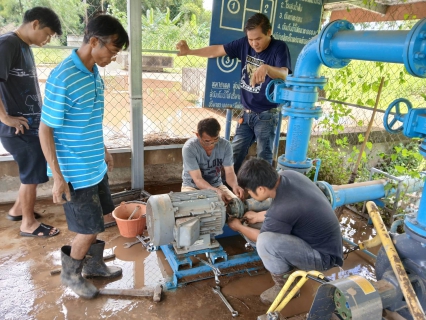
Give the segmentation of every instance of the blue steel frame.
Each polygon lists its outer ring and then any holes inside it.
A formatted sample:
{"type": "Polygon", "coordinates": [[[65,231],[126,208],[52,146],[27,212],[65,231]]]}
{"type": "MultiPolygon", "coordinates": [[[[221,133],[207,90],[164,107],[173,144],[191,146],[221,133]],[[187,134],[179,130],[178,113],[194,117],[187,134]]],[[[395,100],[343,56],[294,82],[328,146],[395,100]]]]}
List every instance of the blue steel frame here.
{"type": "Polygon", "coordinates": [[[164,245],[160,247],[173,271],[172,281],[166,282],[166,290],[175,289],[188,283],[202,280],[214,277],[209,275],[202,277],[198,277],[188,281],[182,280],[187,277],[204,274],[208,274],[213,271],[208,265],[200,264],[193,268],[191,257],[201,255],[209,254],[214,266],[221,270],[221,276],[226,275],[230,275],[239,273],[256,271],[262,269],[263,269],[263,264],[254,267],[250,267],[240,270],[233,270],[228,272],[224,269],[241,266],[248,263],[261,262],[260,258],[255,250],[251,252],[230,256],[228,256],[221,246],[216,249],[209,249],[190,252],[185,254],[177,255],[172,245],[164,245]],[[187,265],[190,268],[181,271],[180,268],[187,265]],[[223,261],[217,262],[215,261],[219,259],[223,259],[223,261]]]}

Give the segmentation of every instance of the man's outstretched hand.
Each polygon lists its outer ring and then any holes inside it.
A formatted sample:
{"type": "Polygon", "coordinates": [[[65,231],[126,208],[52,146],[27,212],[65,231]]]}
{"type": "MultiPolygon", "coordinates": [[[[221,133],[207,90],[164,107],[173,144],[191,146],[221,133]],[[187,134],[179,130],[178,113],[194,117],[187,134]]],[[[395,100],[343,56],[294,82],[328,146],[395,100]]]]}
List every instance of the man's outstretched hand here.
{"type": "Polygon", "coordinates": [[[176,49],[179,51],[177,55],[180,56],[186,56],[189,52],[190,50],[188,45],[186,41],[184,40],[180,40],[176,45],[176,49]]]}

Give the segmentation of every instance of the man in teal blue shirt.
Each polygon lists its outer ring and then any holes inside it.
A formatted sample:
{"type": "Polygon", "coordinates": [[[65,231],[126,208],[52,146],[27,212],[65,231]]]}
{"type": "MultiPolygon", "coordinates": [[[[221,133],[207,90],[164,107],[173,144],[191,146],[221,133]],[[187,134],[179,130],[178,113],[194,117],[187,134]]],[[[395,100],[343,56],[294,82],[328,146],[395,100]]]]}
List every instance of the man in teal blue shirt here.
{"type": "Polygon", "coordinates": [[[121,267],[107,267],[103,261],[104,242],[97,239],[97,235],[104,231],[103,212],[111,212],[114,208],[108,184],[107,171],[112,159],[104,147],[102,123],[104,111],[104,83],[98,71],[97,65],[104,67],[114,60],[120,50],[127,47],[129,43],[128,35],[118,20],[109,15],[98,15],[89,22],[86,28],[82,46],[63,61],[52,71],[46,83],[46,90],[41,119],[40,132],[41,145],[48,164],[48,175],[53,176],[54,182],[52,191],[54,203],[64,203],[64,209],[69,230],[77,234],[70,246],[63,246],[61,250],[62,269],[61,276],[62,283],[69,287],[82,298],[94,298],[98,293],[97,288],[81,276],[114,278],[122,274],[121,267]]]}

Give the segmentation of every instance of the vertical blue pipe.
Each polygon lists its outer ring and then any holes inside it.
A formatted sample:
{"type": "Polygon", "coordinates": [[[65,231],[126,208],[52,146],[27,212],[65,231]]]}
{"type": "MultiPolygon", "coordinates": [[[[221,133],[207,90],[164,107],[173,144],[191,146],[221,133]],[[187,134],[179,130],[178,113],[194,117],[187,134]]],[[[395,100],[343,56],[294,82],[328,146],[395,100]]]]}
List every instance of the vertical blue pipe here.
{"type": "Polygon", "coordinates": [[[287,133],[286,148],[285,154],[287,161],[292,162],[302,162],[306,160],[307,153],[308,149],[308,143],[310,138],[312,126],[313,119],[311,117],[310,119],[294,116],[296,117],[290,117],[291,125],[289,125],[287,133]]]}
{"type": "Polygon", "coordinates": [[[228,108],[227,110],[226,108],[226,120],[225,135],[225,139],[229,141],[230,137],[231,126],[232,120],[232,109],[228,108]]]}
{"type": "MultiPolygon", "coordinates": [[[[426,226],[426,193],[424,192],[423,191],[422,196],[420,202],[418,213],[417,220],[418,223],[425,228],[426,226]]],[[[426,184],[423,188],[423,190],[426,190],[426,184]]]]}

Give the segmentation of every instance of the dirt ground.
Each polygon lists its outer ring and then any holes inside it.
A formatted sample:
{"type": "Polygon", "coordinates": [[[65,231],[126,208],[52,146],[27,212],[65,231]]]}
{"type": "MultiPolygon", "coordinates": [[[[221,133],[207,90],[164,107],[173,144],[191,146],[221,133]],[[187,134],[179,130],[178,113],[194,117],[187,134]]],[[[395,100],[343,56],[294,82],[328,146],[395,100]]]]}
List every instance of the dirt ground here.
{"type": "MultiPolygon", "coordinates": [[[[132,298],[108,296],[100,296],[92,300],[86,300],[79,298],[69,289],[61,285],[59,275],[50,276],[50,271],[60,267],[60,246],[72,243],[73,233],[68,231],[62,206],[53,205],[50,199],[37,200],[36,211],[42,214],[40,221],[54,226],[62,230],[58,236],[47,239],[25,238],[19,236],[20,223],[7,220],[6,216],[11,204],[0,205],[0,319],[154,319],[232,319],[231,314],[218,296],[213,293],[212,288],[215,284],[213,278],[192,283],[172,291],[165,291],[161,302],[157,303],[146,297],[132,298]]],[[[98,237],[106,242],[106,254],[114,253],[116,258],[106,263],[123,267],[123,276],[112,281],[91,280],[99,288],[140,288],[151,285],[160,279],[171,275],[171,270],[161,251],[149,253],[139,244],[127,249],[123,247],[123,243],[135,241],[121,236],[116,226],[107,229],[98,237]]],[[[222,291],[235,310],[239,312],[238,319],[255,319],[260,315],[265,314],[269,306],[263,305],[259,298],[260,293],[273,285],[272,280],[268,272],[260,272],[256,275],[245,273],[232,276],[221,276],[222,291]]],[[[355,274],[359,274],[374,282],[374,273],[373,260],[362,253],[354,252],[346,259],[342,269],[334,268],[325,273],[333,279],[355,274]]],[[[310,279],[301,290],[301,296],[291,301],[280,314],[288,319],[305,319],[319,284],[310,279]]],[[[375,231],[362,219],[348,211],[343,214],[341,219],[343,235],[353,241],[367,239],[375,231]]],[[[230,244],[243,242],[242,238],[223,240],[225,251],[230,244]]],[[[149,191],[154,194],[159,189],[149,191]]]]}

